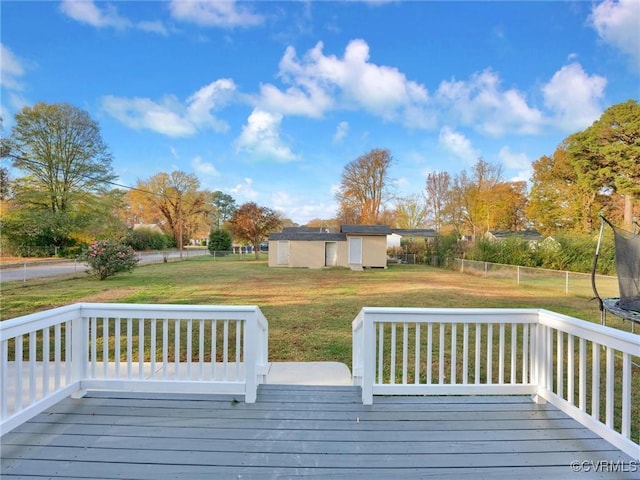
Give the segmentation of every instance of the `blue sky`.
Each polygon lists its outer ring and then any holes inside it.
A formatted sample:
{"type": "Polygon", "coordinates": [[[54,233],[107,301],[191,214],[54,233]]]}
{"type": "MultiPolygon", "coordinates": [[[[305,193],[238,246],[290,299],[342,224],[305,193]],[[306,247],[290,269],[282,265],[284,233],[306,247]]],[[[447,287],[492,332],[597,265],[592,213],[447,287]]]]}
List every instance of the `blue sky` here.
{"type": "Polygon", "coordinates": [[[640,96],[640,4],[637,0],[553,2],[441,2],[355,1],[343,2],[121,1],[5,2],[1,2],[1,106],[5,135],[10,131],[15,111],[38,102],[67,102],[86,110],[100,125],[103,137],[114,156],[113,165],[121,184],[132,185],[157,173],[177,169],[198,175],[202,188],[227,192],[240,204],[250,200],[275,209],[302,225],[312,218],[332,218],[336,212],[335,193],[344,165],[374,148],[389,148],[395,160],[391,175],[398,196],[422,193],[427,173],[437,171],[456,173],[468,168],[480,157],[503,166],[505,179],[529,179],[532,161],[552,152],[567,135],[589,126],[607,107],[640,96]]]}

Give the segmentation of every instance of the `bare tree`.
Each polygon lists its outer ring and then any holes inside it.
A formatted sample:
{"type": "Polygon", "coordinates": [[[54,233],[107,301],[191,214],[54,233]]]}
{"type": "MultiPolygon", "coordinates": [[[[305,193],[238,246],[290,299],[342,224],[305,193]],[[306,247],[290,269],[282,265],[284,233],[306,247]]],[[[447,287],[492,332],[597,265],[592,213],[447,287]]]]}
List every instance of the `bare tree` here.
{"type": "Polygon", "coordinates": [[[207,202],[207,196],[205,192],[199,190],[199,181],[195,175],[179,171],[173,171],[169,173],[162,172],[155,175],[145,182],[138,181],[137,188],[129,192],[129,199],[132,212],[135,216],[136,222],[142,220],[153,223],[161,223],[173,236],[180,250],[185,240],[198,230],[202,222],[206,221],[211,209],[207,202]]]}
{"type": "Polygon", "coordinates": [[[395,217],[395,225],[397,228],[408,229],[413,229],[424,228],[427,214],[426,206],[419,195],[411,195],[407,197],[399,199],[396,204],[395,217]]]}
{"type": "Polygon", "coordinates": [[[349,220],[343,223],[375,224],[379,222],[385,201],[390,197],[390,190],[389,169],[393,161],[389,149],[375,149],[348,163],[344,168],[340,186],[336,198],[340,204],[339,218],[349,220]]]}
{"type": "Polygon", "coordinates": [[[445,211],[449,196],[449,192],[451,185],[451,178],[448,172],[432,172],[427,175],[425,190],[425,196],[427,212],[432,219],[434,227],[436,231],[441,231],[444,220],[445,211]]]}
{"type": "Polygon", "coordinates": [[[25,107],[15,115],[15,122],[10,138],[3,142],[2,155],[13,158],[13,166],[29,175],[29,195],[24,197],[24,203],[53,212],[64,212],[97,193],[107,192],[108,183],[115,179],[111,164],[112,157],[102,139],[98,124],[92,120],[87,112],[68,104],[53,104],[39,103],[32,107],[25,107]]]}

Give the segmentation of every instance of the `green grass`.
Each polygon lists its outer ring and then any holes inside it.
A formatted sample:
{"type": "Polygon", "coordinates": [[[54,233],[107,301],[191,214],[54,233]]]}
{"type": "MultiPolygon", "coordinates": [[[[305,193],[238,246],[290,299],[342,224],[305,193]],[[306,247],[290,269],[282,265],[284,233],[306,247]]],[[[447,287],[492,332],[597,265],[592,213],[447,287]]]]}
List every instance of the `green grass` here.
{"type": "MultiPolygon", "coordinates": [[[[528,285],[517,286],[511,279],[485,278],[417,265],[395,265],[388,269],[356,272],[341,268],[322,270],[269,268],[265,260],[223,261],[209,257],[197,257],[181,262],[157,264],[138,267],[131,273],[100,281],[92,277],[61,278],[3,284],[2,293],[1,318],[6,319],[76,302],[166,303],[175,304],[258,305],[269,322],[269,361],[336,361],[351,365],[351,322],[363,306],[413,307],[543,308],[594,322],[599,322],[598,306],[586,296],[565,295],[562,291],[528,285]]],[[[630,326],[610,316],[608,325],[628,331],[630,326]]],[[[635,399],[640,397],[640,382],[635,368],[633,387],[635,399]]],[[[636,425],[640,416],[638,402],[634,402],[634,439],[638,436],[636,425]]]]}
{"type": "MultiPolygon", "coordinates": [[[[221,261],[208,257],[197,257],[187,261],[141,266],[131,273],[99,281],[91,277],[40,280],[24,286],[21,282],[3,284],[1,318],[6,319],[80,301],[91,302],[258,305],[269,321],[270,359],[277,361],[338,361],[351,364],[351,322],[363,306],[436,307],[523,307],[544,308],[591,321],[599,320],[596,303],[585,297],[567,296],[562,293],[530,287],[518,287],[508,280],[475,277],[454,272],[413,265],[397,265],[385,270],[370,270],[355,272],[345,269],[312,270],[306,269],[268,268],[266,261],[221,261]]],[[[611,326],[623,326],[612,319],[611,326]]]]}

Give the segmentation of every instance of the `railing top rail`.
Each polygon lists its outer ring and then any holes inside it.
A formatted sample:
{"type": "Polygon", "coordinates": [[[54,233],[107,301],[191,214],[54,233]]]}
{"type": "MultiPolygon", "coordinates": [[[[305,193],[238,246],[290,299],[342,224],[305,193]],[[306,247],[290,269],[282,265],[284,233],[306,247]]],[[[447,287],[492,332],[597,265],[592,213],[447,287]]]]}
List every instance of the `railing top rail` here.
{"type": "Polygon", "coordinates": [[[514,309],[492,308],[428,308],[406,307],[363,307],[357,317],[370,318],[375,322],[399,321],[400,316],[410,322],[422,322],[426,323],[441,320],[454,323],[537,323],[538,309],[514,309]]]}
{"type": "Polygon", "coordinates": [[[172,304],[135,304],[113,303],[84,303],[79,304],[81,311],[81,316],[85,317],[100,316],[106,315],[111,316],[134,316],[137,318],[189,318],[193,319],[202,318],[210,318],[214,317],[231,319],[232,318],[242,318],[259,310],[258,306],[238,305],[194,305],[172,304]]]}
{"type": "Polygon", "coordinates": [[[640,356],[640,335],[623,331],[621,330],[595,323],[583,321],[566,315],[543,309],[540,309],[538,318],[540,324],[583,338],[587,340],[612,347],[620,351],[636,356],[640,356]]]}
{"type": "Polygon", "coordinates": [[[262,316],[259,307],[247,305],[192,305],[170,304],[133,304],[111,303],[77,303],[69,305],[14,318],[0,322],[0,338],[10,338],[81,317],[96,317],[104,316],[108,317],[165,318],[202,319],[202,318],[237,319],[246,318],[248,314],[260,313],[256,318],[259,324],[266,325],[266,319],[262,316]]]}
{"type": "Polygon", "coordinates": [[[64,306],[6,320],[0,322],[0,339],[11,338],[20,335],[26,334],[32,331],[44,328],[71,320],[79,316],[79,309],[78,304],[64,306]]]}

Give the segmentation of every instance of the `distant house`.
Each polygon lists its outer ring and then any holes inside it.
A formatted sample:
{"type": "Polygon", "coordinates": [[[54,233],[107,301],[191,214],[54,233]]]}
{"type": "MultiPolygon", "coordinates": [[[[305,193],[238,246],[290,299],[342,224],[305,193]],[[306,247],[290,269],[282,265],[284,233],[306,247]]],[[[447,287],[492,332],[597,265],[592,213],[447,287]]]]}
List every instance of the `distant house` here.
{"type": "Polygon", "coordinates": [[[391,234],[391,230],[388,226],[374,225],[342,225],[340,233],[331,233],[321,229],[313,229],[306,227],[289,227],[278,233],[274,233],[269,236],[269,267],[279,267],[321,268],[339,266],[359,270],[366,268],[386,268],[387,235],[391,234]]]}
{"type": "Polygon", "coordinates": [[[542,241],[545,237],[536,230],[532,229],[516,231],[489,231],[485,233],[485,238],[489,240],[503,240],[507,238],[517,238],[525,240],[530,243],[536,244],[542,241]]]}
{"type": "Polygon", "coordinates": [[[401,241],[409,241],[415,243],[422,240],[426,245],[432,242],[441,235],[434,229],[392,229],[392,232],[388,240],[388,247],[395,246],[395,242],[399,247],[401,241]],[[399,237],[400,240],[395,240],[399,237]]]}
{"type": "Polygon", "coordinates": [[[157,224],[156,223],[146,224],[142,223],[144,224],[136,224],[133,226],[133,230],[147,230],[156,233],[163,233],[163,231],[161,227],[157,224]]]}

